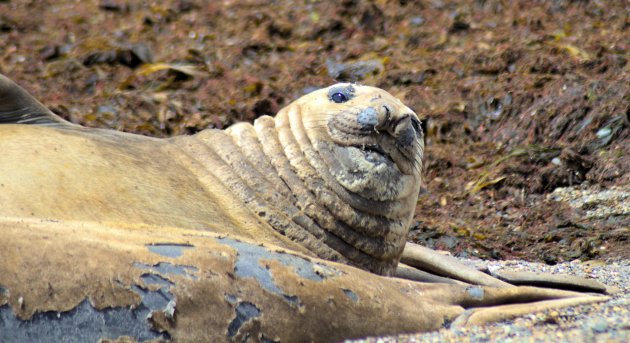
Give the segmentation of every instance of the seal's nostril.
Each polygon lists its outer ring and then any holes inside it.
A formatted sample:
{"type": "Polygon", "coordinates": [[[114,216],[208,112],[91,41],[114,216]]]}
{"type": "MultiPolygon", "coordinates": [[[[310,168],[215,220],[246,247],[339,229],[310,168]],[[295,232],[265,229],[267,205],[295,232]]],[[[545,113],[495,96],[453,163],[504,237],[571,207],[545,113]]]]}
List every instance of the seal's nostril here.
{"type": "Polygon", "coordinates": [[[391,114],[389,107],[387,105],[383,105],[383,106],[385,110],[385,122],[388,122],[390,120],[391,114]]]}
{"type": "Polygon", "coordinates": [[[408,118],[410,118],[410,116],[411,115],[408,114],[404,115],[395,120],[391,123],[393,129],[398,130],[398,126],[405,123],[408,118]]]}

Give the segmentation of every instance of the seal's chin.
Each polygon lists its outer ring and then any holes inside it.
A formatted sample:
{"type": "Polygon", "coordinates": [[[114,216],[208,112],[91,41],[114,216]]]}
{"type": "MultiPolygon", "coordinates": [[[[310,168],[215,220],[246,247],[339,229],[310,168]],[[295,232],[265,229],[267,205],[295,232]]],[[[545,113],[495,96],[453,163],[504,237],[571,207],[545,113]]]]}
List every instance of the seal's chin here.
{"type": "Polygon", "coordinates": [[[334,145],[331,150],[338,163],[331,167],[332,174],[341,185],[349,191],[365,198],[381,201],[392,201],[406,197],[409,189],[413,189],[413,177],[402,173],[390,155],[386,153],[384,149],[377,145],[344,146],[334,145]]]}

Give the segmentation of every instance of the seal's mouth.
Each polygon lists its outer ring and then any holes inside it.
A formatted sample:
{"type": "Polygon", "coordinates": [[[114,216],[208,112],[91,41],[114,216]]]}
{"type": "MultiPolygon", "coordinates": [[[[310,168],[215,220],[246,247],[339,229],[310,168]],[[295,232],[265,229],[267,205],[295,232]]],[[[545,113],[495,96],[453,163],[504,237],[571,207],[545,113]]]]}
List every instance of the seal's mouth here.
{"type": "Polygon", "coordinates": [[[386,146],[375,144],[359,144],[345,145],[331,144],[324,150],[319,150],[326,155],[329,161],[329,170],[338,183],[352,193],[367,199],[379,201],[391,201],[407,197],[409,189],[414,189],[410,185],[414,183],[415,175],[407,174],[400,169],[401,162],[406,160],[396,156],[395,150],[390,153],[386,146]]]}
{"type": "Polygon", "coordinates": [[[381,164],[387,162],[394,164],[394,161],[391,155],[387,153],[379,146],[375,144],[371,144],[369,145],[351,145],[350,147],[357,149],[363,153],[365,160],[374,164],[381,164]]]}
{"type": "Polygon", "coordinates": [[[419,121],[413,112],[402,110],[394,110],[394,106],[386,104],[381,106],[372,106],[350,110],[346,110],[329,117],[327,124],[329,135],[338,146],[347,148],[358,149],[362,155],[353,152],[353,156],[360,158],[373,165],[379,165],[386,161],[391,167],[396,166],[401,173],[407,175],[417,174],[420,168],[422,149],[422,134],[419,121]]]}

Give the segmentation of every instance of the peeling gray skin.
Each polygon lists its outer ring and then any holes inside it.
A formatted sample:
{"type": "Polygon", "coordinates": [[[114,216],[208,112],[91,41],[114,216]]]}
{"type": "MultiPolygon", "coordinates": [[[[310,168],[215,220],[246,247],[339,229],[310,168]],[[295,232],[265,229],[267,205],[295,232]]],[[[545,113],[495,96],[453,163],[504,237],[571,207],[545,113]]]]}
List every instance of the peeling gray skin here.
{"type": "Polygon", "coordinates": [[[324,270],[328,276],[336,272],[330,267],[314,263],[304,258],[290,254],[277,252],[270,253],[269,250],[258,245],[242,242],[229,238],[220,238],[219,242],[223,243],[237,250],[237,259],[235,268],[236,275],[243,277],[254,277],[261,282],[262,286],[267,289],[263,283],[272,278],[268,270],[261,264],[261,260],[275,260],[281,262],[284,266],[289,266],[301,277],[315,281],[323,281],[326,276],[316,270],[324,270]]]}
{"type": "Polygon", "coordinates": [[[175,284],[174,283],[163,277],[159,275],[155,274],[150,274],[146,273],[148,274],[143,274],[140,276],[143,281],[146,285],[157,285],[168,286],[172,286],[175,284]]]}
{"type": "Polygon", "coordinates": [[[479,287],[470,287],[466,289],[466,291],[469,295],[475,299],[479,300],[483,300],[484,296],[484,292],[483,288],[479,287]]]}
{"type": "Polygon", "coordinates": [[[140,269],[147,269],[162,274],[167,274],[182,275],[188,277],[192,279],[197,279],[197,277],[191,273],[196,272],[198,269],[194,267],[190,266],[175,265],[167,262],[161,262],[153,266],[141,263],[134,263],[134,267],[140,269]]]}
{"type": "Polygon", "coordinates": [[[135,285],[131,287],[133,291],[138,294],[142,297],[142,302],[139,307],[143,306],[148,308],[152,311],[162,311],[166,310],[167,306],[171,300],[175,299],[167,287],[162,287],[155,291],[151,291],[145,290],[135,285]]]}
{"type": "Polygon", "coordinates": [[[228,328],[228,337],[233,338],[238,332],[238,331],[243,324],[255,317],[259,317],[261,313],[260,309],[253,304],[249,302],[241,302],[236,306],[235,313],[236,311],[236,316],[231,322],[228,328]]]}
{"type": "Polygon", "coordinates": [[[297,296],[293,296],[283,295],[284,300],[292,306],[296,308],[300,308],[304,306],[304,304],[299,300],[301,299],[297,296]]]}
{"type": "Polygon", "coordinates": [[[151,325],[147,319],[153,311],[164,311],[174,296],[164,286],[155,292],[144,290],[134,285],[131,289],[142,297],[142,302],[136,307],[132,309],[127,307],[98,310],[93,307],[87,299],[81,302],[78,306],[67,312],[60,312],[52,311],[35,314],[32,319],[24,321],[17,318],[9,305],[0,307],[0,342],[97,342],[103,339],[116,339],[122,336],[129,336],[139,341],[158,339],[166,340],[171,338],[168,334],[159,333],[152,330],[151,325]]]}
{"type": "MultiPolygon", "coordinates": [[[[109,308],[98,310],[86,299],[70,311],[62,312],[51,311],[35,314],[32,319],[24,321],[17,318],[9,305],[0,306],[0,342],[95,342],[105,339],[116,339],[122,336],[129,336],[139,341],[158,339],[170,339],[169,335],[156,332],[152,330],[152,326],[148,319],[154,311],[161,311],[174,314],[175,298],[169,289],[175,284],[159,274],[144,273],[140,277],[146,285],[161,285],[159,289],[152,291],[133,285],[130,289],[141,297],[141,303],[134,308],[125,307],[109,308]]],[[[158,273],[182,275],[195,278],[190,272],[197,269],[192,267],[174,265],[164,262],[153,266],[136,263],[137,268],[148,269],[158,273]]]]}
{"type": "MultiPolygon", "coordinates": [[[[246,301],[238,302],[238,298],[234,295],[230,294],[226,294],[225,298],[231,305],[235,305],[235,317],[230,323],[227,330],[227,334],[232,340],[237,335],[240,328],[247,322],[261,315],[260,309],[254,304],[250,302],[246,301]]],[[[267,339],[263,334],[261,341],[264,342],[275,342],[275,341],[267,339]]],[[[297,302],[298,297],[289,297],[285,296],[286,298],[290,298],[297,302]]]]}
{"type": "Polygon", "coordinates": [[[150,244],[146,246],[151,252],[167,257],[177,258],[183,255],[184,250],[192,248],[195,246],[188,244],[182,244],[160,243],[156,243],[154,244],[150,244]]]}
{"type": "Polygon", "coordinates": [[[235,274],[240,277],[251,277],[257,280],[261,287],[270,292],[282,296],[289,304],[301,307],[298,297],[287,295],[277,286],[271,273],[261,262],[264,260],[274,260],[279,262],[286,266],[290,266],[300,277],[310,280],[321,282],[327,277],[318,271],[323,270],[327,276],[336,273],[330,267],[319,265],[297,256],[285,253],[271,253],[266,249],[260,246],[242,242],[229,238],[221,238],[219,241],[237,250],[237,256],[235,266],[235,274]]]}
{"type": "Polygon", "coordinates": [[[316,341],[340,341],[344,339],[438,329],[443,322],[459,317],[465,308],[476,308],[462,322],[466,325],[479,325],[484,322],[556,307],[607,300],[607,297],[582,297],[572,292],[516,287],[497,288],[457,285],[434,285],[382,277],[350,267],[300,255],[271,245],[240,241],[215,234],[200,235],[193,249],[186,252],[177,265],[162,262],[146,248],[146,244],[161,239],[189,237],[190,230],[172,228],[141,231],[79,223],[55,223],[33,220],[24,224],[24,219],[4,220],[0,219],[0,229],[6,239],[0,239],[0,259],[9,263],[0,263],[0,283],[11,296],[0,318],[0,341],[30,341],[32,331],[51,333],[50,336],[37,336],[35,340],[62,341],[61,333],[40,321],[59,323],[56,312],[41,315],[45,311],[69,311],[58,314],[65,321],[63,335],[73,338],[76,332],[86,341],[94,341],[93,336],[108,334],[114,339],[123,334],[139,339],[164,330],[176,341],[228,341],[228,327],[232,325],[233,341],[263,340],[263,333],[269,339],[287,342],[316,341]],[[82,315],[77,319],[70,310],[86,299],[94,304],[86,303],[77,311],[82,315]],[[132,321],[121,326],[103,313],[132,321]],[[119,332],[134,323],[139,329],[119,332]],[[102,330],[102,325],[114,325],[110,331],[102,330]],[[517,308],[496,306],[517,303],[517,308]],[[16,256],[23,261],[13,258],[15,252],[24,252],[16,256]],[[64,253],[75,248],[75,255],[64,253]],[[26,332],[18,336],[14,330],[26,332]]]}
{"type": "Polygon", "coordinates": [[[353,302],[357,302],[359,300],[358,295],[351,290],[349,289],[343,289],[344,294],[350,298],[353,302]]]}

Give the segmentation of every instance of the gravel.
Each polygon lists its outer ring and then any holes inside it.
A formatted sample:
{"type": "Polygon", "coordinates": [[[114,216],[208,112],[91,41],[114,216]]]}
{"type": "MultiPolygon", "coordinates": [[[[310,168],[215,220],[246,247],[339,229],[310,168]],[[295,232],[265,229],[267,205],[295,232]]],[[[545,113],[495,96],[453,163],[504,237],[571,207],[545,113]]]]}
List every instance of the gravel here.
{"type": "Polygon", "coordinates": [[[573,208],[584,210],[586,218],[607,218],[613,215],[622,216],[630,215],[630,187],[615,187],[605,190],[582,189],[571,187],[565,188],[557,188],[548,196],[553,200],[566,202],[573,208]]]}

